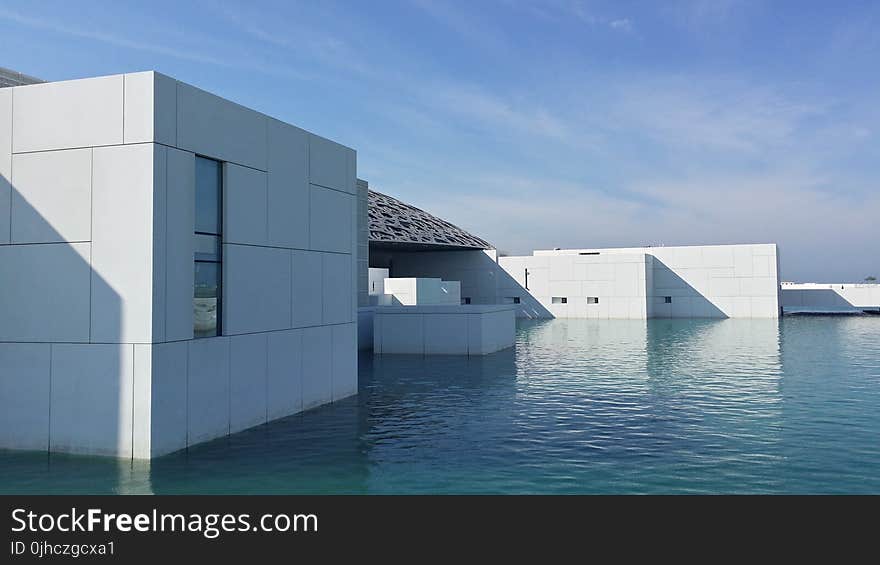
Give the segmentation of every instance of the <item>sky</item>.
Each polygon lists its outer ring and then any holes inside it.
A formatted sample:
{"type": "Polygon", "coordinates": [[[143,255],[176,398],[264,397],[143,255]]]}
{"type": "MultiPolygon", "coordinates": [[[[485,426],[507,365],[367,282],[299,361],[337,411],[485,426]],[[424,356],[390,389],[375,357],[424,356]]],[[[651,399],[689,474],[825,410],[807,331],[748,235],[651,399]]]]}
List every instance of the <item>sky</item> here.
{"type": "Polygon", "coordinates": [[[535,248],[778,242],[783,280],[826,282],[860,281],[880,269],[880,2],[701,0],[652,2],[551,0],[284,2],[161,1],[65,2],[0,0],[0,65],[51,81],[153,69],[357,149],[359,175],[375,189],[434,213],[487,240],[507,254],[529,254],[535,248]]]}

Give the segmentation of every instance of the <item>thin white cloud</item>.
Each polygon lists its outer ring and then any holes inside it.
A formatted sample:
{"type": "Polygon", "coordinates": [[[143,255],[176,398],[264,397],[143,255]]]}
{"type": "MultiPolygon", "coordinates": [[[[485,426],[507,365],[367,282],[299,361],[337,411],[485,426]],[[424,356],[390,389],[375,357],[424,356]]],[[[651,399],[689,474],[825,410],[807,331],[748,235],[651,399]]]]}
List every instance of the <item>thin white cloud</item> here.
{"type": "Polygon", "coordinates": [[[267,14],[266,9],[253,10],[239,6],[234,8],[227,4],[216,4],[216,11],[227,23],[234,26],[253,38],[273,48],[282,49],[303,58],[349,72],[364,78],[378,78],[385,75],[382,71],[365,60],[360,52],[343,39],[343,33],[329,33],[291,17],[276,13],[267,14]]]}
{"type": "Polygon", "coordinates": [[[464,10],[456,8],[449,3],[433,0],[412,0],[412,5],[418,8],[432,19],[451,30],[471,44],[477,46],[486,51],[495,52],[504,52],[507,48],[509,43],[502,30],[485,19],[464,10]]]}
{"type": "Polygon", "coordinates": [[[242,61],[232,58],[209,55],[190,49],[180,49],[166,46],[158,42],[139,41],[102,31],[77,27],[43,18],[37,18],[0,8],[0,18],[23,26],[102,43],[121,48],[130,49],[197,63],[212,65],[220,67],[242,69],[277,76],[296,78],[308,78],[307,76],[288,68],[277,66],[267,66],[253,60],[242,61]]]}
{"type": "Polygon", "coordinates": [[[632,21],[628,18],[622,18],[609,21],[608,24],[610,28],[624,31],[632,31],[633,27],[632,21]]]}
{"type": "Polygon", "coordinates": [[[591,26],[608,28],[614,31],[625,32],[632,32],[634,28],[633,21],[627,17],[613,17],[598,13],[580,2],[576,2],[569,4],[563,4],[562,10],[571,14],[581,21],[591,26]]]}
{"type": "Polygon", "coordinates": [[[448,83],[443,85],[433,85],[423,90],[423,95],[428,102],[450,114],[463,116],[494,128],[512,129],[522,133],[531,134],[563,140],[568,138],[570,134],[566,123],[542,107],[516,106],[509,100],[491,94],[482,89],[463,83],[448,83]]]}
{"type": "Polygon", "coordinates": [[[612,122],[634,131],[635,135],[648,135],[664,145],[684,145],[701,150],[712,149],[729,151],[760,152],[791,141],[799,126],[806,120],[823,112],[823,106],[817,103],[794,100],[772,88],[736,80],[686,76],[666,77],[645,77],[611,88],[615,92],[611,107],[612,122]]]}

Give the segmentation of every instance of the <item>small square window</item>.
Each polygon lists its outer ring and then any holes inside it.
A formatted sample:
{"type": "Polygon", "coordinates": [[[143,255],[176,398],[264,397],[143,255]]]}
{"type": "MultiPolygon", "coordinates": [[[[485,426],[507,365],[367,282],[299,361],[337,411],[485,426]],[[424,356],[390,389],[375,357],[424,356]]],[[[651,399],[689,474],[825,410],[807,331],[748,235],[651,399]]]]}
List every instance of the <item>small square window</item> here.
{"type": "Polygon", "coordinates": [[[555,304],[567,304],[567,297],[552,297],[552,303],[555,304]]]}
{"type": "Polygon", "coordinates": [[[587,297],[586,301],[588,305],[589,304],[598,304],[599,302],[599,297],[587,297]]]}
{"type": "Polygon", "coordinates": [[[664,303],[668,304],[672,303],[672,297],[670,296],[665,296],[664,299],[664,303]]]}
{"type": "Polygon", "coordinates": [[[471,298],[469,297],[462,297],[461,300],[461,304],[463,305],[467,305],[471,304],[471,298]]]}

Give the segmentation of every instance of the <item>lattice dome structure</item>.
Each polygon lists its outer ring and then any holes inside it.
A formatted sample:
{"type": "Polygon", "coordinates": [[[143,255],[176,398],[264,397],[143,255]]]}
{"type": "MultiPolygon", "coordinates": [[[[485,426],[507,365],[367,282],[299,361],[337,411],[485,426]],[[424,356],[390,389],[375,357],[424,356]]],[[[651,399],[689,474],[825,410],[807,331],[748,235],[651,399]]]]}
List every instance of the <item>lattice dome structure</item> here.
{"type": "Polygon", "coordinates": [[[448,222],[390,196],[371,190],[369,194],[369,241],[371,246],[377,246],[443,249],[493,249],[492,245],[484,240],[473,235],[448,222]]]}

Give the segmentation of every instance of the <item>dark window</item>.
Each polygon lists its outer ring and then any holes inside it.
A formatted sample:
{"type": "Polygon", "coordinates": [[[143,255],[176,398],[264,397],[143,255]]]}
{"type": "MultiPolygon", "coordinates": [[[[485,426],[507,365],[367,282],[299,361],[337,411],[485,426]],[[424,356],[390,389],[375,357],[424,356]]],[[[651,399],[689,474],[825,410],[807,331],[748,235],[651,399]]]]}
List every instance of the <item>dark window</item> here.
{"type": "Polygon", "coordinates": [[[598,252],[579,252],[579,255],[600,255],[600,253],[598,252]]]}
{"type": "Polygon", "coordinates": [[[588,304],[598,304],[599,302],[599,298],[597,297],[587,297],[586,302],[588,304]]]}
{"type": "Polygon", "coordinates": [[[672,297],[670,296],[665,296],[664,299],[664,303],[668,304],[672,303],[672,297]]]}
{"type": "Polygon", "coordinates": [[[471,304],[471,298],[469,297],[462,297],[461,300],[461,304],[463,305],[467,305],[471,304]]]}
{"type": "Polygon", "coordinates": [[[521,301],[520,297],[513,297],[513,303],[516,304],[520,304],[520,300],[521,301]]]}
{"type": "Polygon", "coordinates": [[[553,304],[567,304],[567,297],[552,297],[552,300],[551,300],[553,304]]]}
{"type": "Polygon", "coordinates": [[[194,337],[199,338],[222,335],[221,321],[222,315],[222,164],[217,161],[196,156],[195,171],[196,197],[194,247],[194,293],[193,297],[194,337]]]}
{"type": "Polygon", "coordinates": [[[221,235],[221,210],[220,191],[222,184],[222,177],[221,162],[196,156],[195,163],[195,232],[216,235],[221,235]]]}

